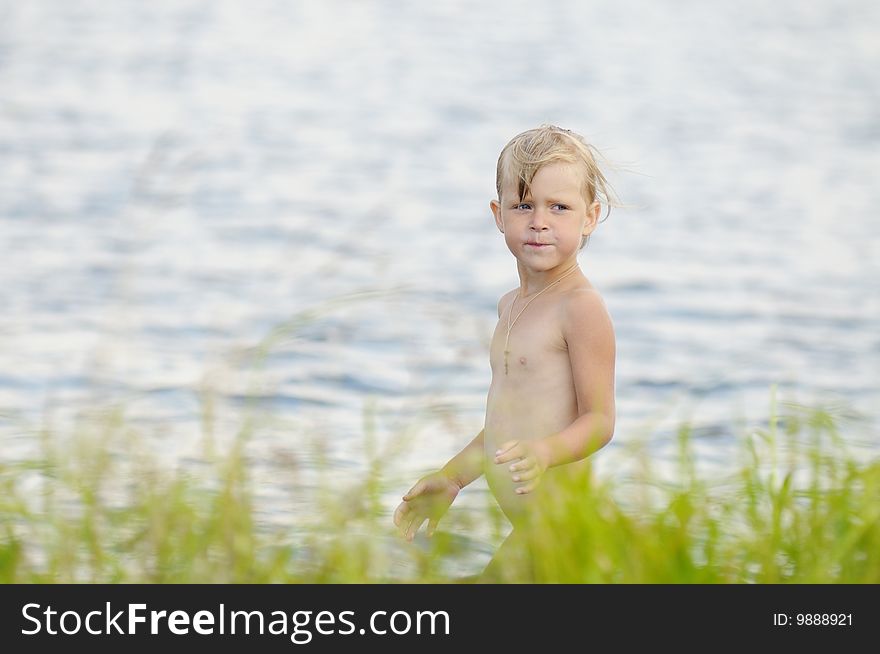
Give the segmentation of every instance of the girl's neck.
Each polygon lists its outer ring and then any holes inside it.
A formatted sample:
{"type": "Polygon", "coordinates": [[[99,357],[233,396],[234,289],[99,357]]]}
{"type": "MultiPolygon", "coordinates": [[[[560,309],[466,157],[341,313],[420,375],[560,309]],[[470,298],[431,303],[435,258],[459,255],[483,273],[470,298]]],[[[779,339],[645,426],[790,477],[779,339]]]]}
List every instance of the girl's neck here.
{"type": "Polygon", "coordinates": [[[564,276],[573,275],[578,267],[578,263],[576,260],[547,271],[539,272],[530,272],[518,263],[517,267],[520,280],[520,285],[518,297],[523,298],[533,295],[560,279],[564,276]]]}

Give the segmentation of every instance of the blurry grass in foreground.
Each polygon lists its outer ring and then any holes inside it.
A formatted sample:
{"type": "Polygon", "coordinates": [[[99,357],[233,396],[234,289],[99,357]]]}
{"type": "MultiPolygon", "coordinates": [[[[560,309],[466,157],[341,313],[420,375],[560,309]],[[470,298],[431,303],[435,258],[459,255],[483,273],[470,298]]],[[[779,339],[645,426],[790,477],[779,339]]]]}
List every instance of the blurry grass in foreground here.
{"type": "MultiPolygon", "coordinates": [[[[86,433],[63,439],[45,432],[39,458],[0,465],[0,582],[221,583],[374,583],[401,582],[442,583],[459,581],[443,573],[443,563],[463,554],[454,533],[467,519],[455,504],[425,548],[407,546],[416,564],[402,575],[394,559],[405,547],[393,547],[392,506],[384,506],[383,456],[369,446],[366,472],[345,490],[325,488],[309,527],[298,531],[258,521],[246,456],[246,434],[221,456],[205,456],[209,472],[195,477],[184,469],[164,469],[116,411],[86,433]]],[[[860,461],[849,455],[832,417],[824,411],[789,404],[790,414],[771,417],[768,427],[743,436],[738,445],[739,461],[731,461],[726,474],[708,479],[698,475],[688,426],[679,429],[677,466],[672,481],[644,459],[638,478],[621,481],[588,473],[572,481],[572,488],[539,523],[533,547],[535,581],[578,583],[880,583],[880,461],[860,461]]],[[[508,570],[511,581],[524,578],[524,568],[508,570]]],[[[497,509],[489,506],[485,519],[497,525],[497,509]]],[[[395,498],[405,489],[393,488],[395,498]]]]}

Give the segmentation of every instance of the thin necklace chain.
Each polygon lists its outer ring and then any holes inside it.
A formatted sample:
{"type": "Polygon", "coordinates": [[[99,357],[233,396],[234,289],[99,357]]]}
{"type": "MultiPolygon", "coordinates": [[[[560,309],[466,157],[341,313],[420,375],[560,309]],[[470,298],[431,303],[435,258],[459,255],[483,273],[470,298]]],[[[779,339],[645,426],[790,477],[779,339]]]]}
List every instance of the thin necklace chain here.
{"type": "Polygon", "coordinates": [[[508,348],[510,332],[513,326],[532,301],[538,297],[542,293],[558,283],[578,269],[577,263],[573,267],[564,273],[558,278],[549,284],[529,298],[526,303],[513,320],[511,321],[514,305],[518,296],[515,296],[510,306],[510,310],[508,314],[508,323],[505,343],[504,354],[505,376],[509,371],[508,356],[510,352],[508,348]]]}

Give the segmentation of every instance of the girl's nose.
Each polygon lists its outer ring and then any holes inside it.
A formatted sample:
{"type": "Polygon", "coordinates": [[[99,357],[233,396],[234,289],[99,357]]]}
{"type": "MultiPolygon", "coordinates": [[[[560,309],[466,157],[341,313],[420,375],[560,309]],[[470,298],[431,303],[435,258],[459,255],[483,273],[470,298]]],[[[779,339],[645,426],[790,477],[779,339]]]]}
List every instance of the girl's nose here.
{"type": "Polygon", "coordinates": [[[547,222],[545,214],[540,210],[536,210],[532,212],[532,217],[530,223],[530,227],[533,229],[547,229],[547,222]]]}

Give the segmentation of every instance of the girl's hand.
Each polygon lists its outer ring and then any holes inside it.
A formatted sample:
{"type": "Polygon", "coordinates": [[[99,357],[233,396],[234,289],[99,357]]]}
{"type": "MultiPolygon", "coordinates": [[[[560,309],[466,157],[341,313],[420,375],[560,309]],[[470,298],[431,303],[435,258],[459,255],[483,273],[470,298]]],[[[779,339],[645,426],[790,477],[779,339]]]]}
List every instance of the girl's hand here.
{"type": "Polygon", "coordinates": [[[522,494],[532,492],[539,485],[541,477],[548,467],[546,456],[538,441],[507,441],[495,453],[495,464],[502,464],[513,461],[509,468],[513,482],[530,482],[517,488],[515,493],[522,494]]]}
{"type": "Polygon", "coordinates": [[[428,520],[427,535],[432,536],[440,519],[445,513],[456,497],[460,489],[457,483],[448,477],[441,471],[426,476],[421,479],[403,496],[402,501],[395,511],[393,519],[401,534],[407,541],[412,541],[415,535],[424,522],[428,520]]]}

